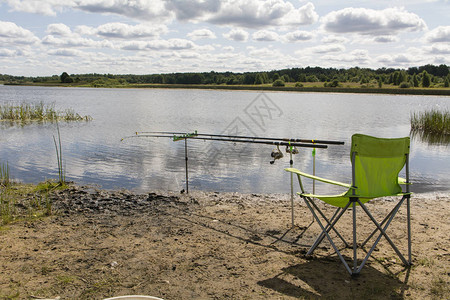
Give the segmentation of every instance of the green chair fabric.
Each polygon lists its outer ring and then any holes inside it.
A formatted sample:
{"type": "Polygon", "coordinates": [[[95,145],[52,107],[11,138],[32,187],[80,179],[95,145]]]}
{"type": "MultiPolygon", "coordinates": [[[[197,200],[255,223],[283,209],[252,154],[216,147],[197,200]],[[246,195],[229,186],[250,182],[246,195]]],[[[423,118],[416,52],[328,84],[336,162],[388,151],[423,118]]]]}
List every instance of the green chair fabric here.
{"type": "Polygon", "coordinates": [[[410,197],[409,186],[409,170],[408,161],[410,149],[410,138],[379,138],[361,134],[353,134],[350,156],[352,164],[352,184],[347,184],[311,175],[293,168],[287,168],[286,171],[291,172],[297,175],[301,190],[299,194],[304,200],[321,227],[323,232],[319,236],[314,244],[308,252],[310,255],[326,236],[329,239],[348,271],[353,275],[359,273],[381,237],[385,237],[405,264],[410,266],[411,260],[411,247],[409,201],[410,197]],[[349,207],[353,207],[353,227],[354,269],[350,269],[332,240],[328,233],[333,229],[347,246],[347,243],[334,227],[342,215],[349,207]],[[377,228],[364,244],[379,230],[380,234],[361,265],[357,267],[356,240],[356,206],[361,206],[366,213],[371,219],[377,228]],[[385,231],[405,199],[408,205],[407,219],[408,223],[408,242],[409,262],[407,262],[388,236],[385,231]],[[386,196],[402,196],[401,200],[380,225],[372,216],[364,204],[372,199],[386,196]],[[347,188],[347,191],[337,195],[324,195],[312,194],[305,192],[302,181],[302,177],[340,186],[347,188]],[[312,198],[316,198],[338,208],[332,219],[328,220],[316,205],[312,202],[312,198]],[[314,209],[316,209],[327,223],[326,227],[322,225],[314,209]],[[406,179],[397,177],[406,164],[406,179]],[[400,184],[406,185],[406,192],[402,191],[400,184]]]}
{"type": "Polygon", "coordinates": [[[392,139],[378,138],[361,134],[354,134],[352,138],[351,153],[355,153],[355,159],[354,164],[355,174],[354,183],[355,189],[351,188],[352,185],[325,179],[302,172],[293,168],[288,168],[284,170],[312,179],[349,188],[346,192],[336,195],[317,195],[305,193],[299,194],[308,197],[317,198],[331,205],[338,207],[344,207],[348,202],[350,197],[358,196],[363,204],[374,198],[388,196],[397,196],[402,195],[402,189],[399,184],[403,180],[397,176],[405,165],[406,159],[406,154],[409,154],[410,137],[392,139]]]}

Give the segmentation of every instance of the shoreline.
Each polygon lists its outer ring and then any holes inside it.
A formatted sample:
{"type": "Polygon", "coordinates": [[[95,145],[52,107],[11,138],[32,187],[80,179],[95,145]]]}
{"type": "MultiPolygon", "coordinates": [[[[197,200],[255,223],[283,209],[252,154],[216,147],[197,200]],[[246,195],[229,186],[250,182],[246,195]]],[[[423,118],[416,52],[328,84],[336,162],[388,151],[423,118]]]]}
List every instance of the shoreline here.
{"type": "Polygon", "coordinates": [[[423,88],[369,88],[323,87],[291,87],[289,86],[281,87],[246,85],[208,85],[186,84],[130,84],[122,86],[93,87],[82,85],[74,85],[57,83],[51,84],[16,83],[3,83],[3,85],[18,86],[29,86],[52,87],[64,87],[97,88],[124,88],[147,89],[189,89],[212,90],[245,91],[260,91],[285,92],[308,93],[339,93],[362,94],[380,94],[403,95],[450,96],[450,89],[434,88],[423,89],[423,88]]]}
{"type": "MultiPolygon", "coordinates": [[[[251,194],[193,191],[188,195],[164,191],[137,194],[126,190],[105,190],[90,186],[70,186],[65,190],[55,190],[49,194],[54,210],[51,216],[11,223],[0,231],[0,297],[66,299],[96,299],[129,294],[151,295],[165,299],[253,299],[344,298],[401,299],[449,298],[449,257],[450,253],[448,209],[450,205],[450,196],[436,194],[434,199],[416,195],[412,196],[413,266],[406,270],[388,243],[383,238],[358,278],[350,277],[327,242],[320,246],[311,259],[305,256],[307,248],[319,231],[304,203],[297,197],[295,201],[295,227],[291,228],[290,194],[251,194]]],[[[401,252],[405,254],[406,242],[405,206],[403,207],[388,229],[388,233],[401,252]]],[[[372,200],[368,206],[378,221],[395,203],[395,199],[372,200]]],[[[364,235],[372,230],[365,219],[358,219],[358,234],[364,235]]],[[[342,234],[351,238],[350,230],[341,224],[342,234]]],[[[344,249],[344,255],[350,257],[352,249],[344,249]]],[[[345,222],[351,221],[351,213],[343,217],[345,222]]],[[[15,207],[24,210],[19,201],[15,207]]],[[[325,209],[324,213],[330,213],[331,209],[325,209]]]]}

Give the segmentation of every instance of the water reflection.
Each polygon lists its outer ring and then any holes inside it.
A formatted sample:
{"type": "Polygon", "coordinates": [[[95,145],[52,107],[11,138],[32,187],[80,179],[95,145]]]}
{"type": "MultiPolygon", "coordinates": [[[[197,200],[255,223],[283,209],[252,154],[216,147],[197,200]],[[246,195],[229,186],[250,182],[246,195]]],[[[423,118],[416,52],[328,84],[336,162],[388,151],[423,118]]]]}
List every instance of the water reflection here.
{"type": "MultiPolygon", "coordinates": [[[[121,138],[139,131],[180,131],[221,134],[231,134],[333,140],[345,141],[344,146],[331,146],[327,149],[317,149],[316,162],[316,175],[344,182],[350,182],[351,176],[349,153],[351,134],[360,133],[382,137],[401,137],[410,135],[410,111],[424,111],[437,106],[448,109],[450,104],[447,97],[295,93],[266,93],[235,91],[100,89],[27,87],[0,86],[0,102],[42,101],[55,104],[58,109],[75,108],[81,115],[92,115],[93,121],[86,123],[60,123],[61,139],[67,179],[82,184],[97,184],[105,188],[127,188],[142,192],[154,189],[179,191],[185,186],[184,141],[174,142],[170,139],[134,139],[121,142],[121,138]]],[[[289,154],[270,165],[272,145],[236,144],[210,141],[188,140],[190,189],[259,193],[289,193],[290,176],[283,169],[289,167],[289,154]]],[[[55,151],[52,136],[56,134],[56,124],[35,124],[11,127],[0,123],[0,162],[8,162],[12,176],[26,182],[36,182],[58,177],[55,151]]],[[[447,180],[450,176],[448,143],[430,143],[414,135],[411,145],[411,177],[414,182],[413,191],[450,191],[447,180]]],[[[294,167],[312,173],[312,148],[299,148],[300,153],[294,156],[294,167]]],[[[333,192],[324,187],[323,193],[333,192]]]]}
{"type": "Polygon", "coordinates": [[[430,145],[441,145],[445,146],[450,144],[450,134],[443,134],[427,132],[419,129],[415,129],[417,130],[411,130],[410,134],[411,138],[418,140],[422,142],[427,143],[430,145]]]}

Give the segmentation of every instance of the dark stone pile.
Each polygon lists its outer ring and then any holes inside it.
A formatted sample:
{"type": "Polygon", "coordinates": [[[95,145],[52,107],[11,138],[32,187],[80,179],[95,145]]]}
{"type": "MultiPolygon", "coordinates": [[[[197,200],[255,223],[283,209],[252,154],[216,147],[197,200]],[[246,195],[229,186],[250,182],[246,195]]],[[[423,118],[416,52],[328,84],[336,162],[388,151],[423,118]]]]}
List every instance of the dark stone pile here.
{"type": "Polygon", "coordinates": [[[103,213],[107,214],[112,213],[114,214],[119,213],[123,215],[131,214],[135,210],[146,211],[157,205],[169,205],[178,202],[178,197],[174,196],[165,196],[154,193],[142,194],[135,194],[127,190],[111,191],[102,190],[92,187],[72,186],[67,189],[54,191],[50,196],[52,203],[54,209],[63,214],[76,213],[103,213]]]}

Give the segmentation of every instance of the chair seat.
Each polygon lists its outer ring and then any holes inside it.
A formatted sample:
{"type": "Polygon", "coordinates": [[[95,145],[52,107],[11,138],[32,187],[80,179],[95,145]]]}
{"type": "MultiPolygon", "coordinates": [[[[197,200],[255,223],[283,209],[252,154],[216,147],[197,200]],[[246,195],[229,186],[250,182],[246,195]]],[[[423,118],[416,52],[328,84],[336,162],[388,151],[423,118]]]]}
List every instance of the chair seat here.
{"type": "MultiPolygon", "coordinates": [[[[326,203],[336,207],[340,207],[342,208],[346,206],[349,201],[350,196],[347,196],[347,192],[344,192],[344,193],[336,195],[319,195],[304,193],[296,193],[302,197],[315,198],[319,199],[326,203]]],[[[359,198],[363,204],[369,201],[374,198],[367,198],[359,197],[359,198]]]]}
{"type": "MultiPolygon", "coordinates": [[[[347,195],[348,191],[345,192],[340,194],[334,195],[321,195],[306,193],[296,193],[301,197],[316,198],[321,200],[326,203],[336,207],[341,207],[341,208],[345,207],[349,200],[352,195],[347,195]]],[[[377,197],[367,197],[356,195],[354,196],[358,197],[363,204],[364,202],[364,204],[377,197]]],[[[395,197],[409,195],[413,194],[411,192],[407,193],[400,193],[389,195],[385,195],[382,197],[395,197]]]]}

